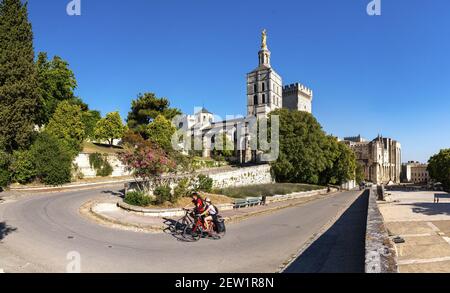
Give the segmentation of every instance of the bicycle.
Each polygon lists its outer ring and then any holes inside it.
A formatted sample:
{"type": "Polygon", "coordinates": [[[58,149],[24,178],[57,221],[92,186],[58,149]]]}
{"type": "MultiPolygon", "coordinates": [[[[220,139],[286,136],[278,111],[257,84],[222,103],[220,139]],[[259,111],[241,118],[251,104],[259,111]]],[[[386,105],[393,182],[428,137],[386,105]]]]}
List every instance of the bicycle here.
{"type": "MultiPolygon", "coordinates": [[[[190,238],[194,241],[198,241],[206,233],[214,239],[220,239],[225,235],[226,231],[224,223],[223,224],[223,231],[219,232],[218,233],[216,225],[214,221],[208,221],[208,230],[206,227],[200,215],[195,215],[194,217],[195,221],[186,225],[183,230],[183,237],[186,239],[190,238]]],[[[219,216],[218,220],[223,221],[219,216]]]]}
{"type": "Polygon", "coordinates": [[[193,211],[193,210],[183,208],[184,212],[185,210],[185,215],[176,221],[175,223],[171,228],[172,233],[177,234],[182,234],[184,231],[185,227],[186,227],[194,223],[194,218],[192,217],[193,211]]]}

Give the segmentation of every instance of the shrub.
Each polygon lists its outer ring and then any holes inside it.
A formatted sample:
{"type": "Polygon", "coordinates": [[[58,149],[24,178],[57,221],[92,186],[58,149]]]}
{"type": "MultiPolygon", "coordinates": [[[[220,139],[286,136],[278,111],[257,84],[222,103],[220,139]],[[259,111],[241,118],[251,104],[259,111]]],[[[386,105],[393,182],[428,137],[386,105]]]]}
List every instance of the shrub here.
{"type": "Polygon", "coordinates": [[[84,178],[84,174],[83,173],[79,167],[78,164],[74,163],[73,162],[72,169],[72,178],[75,180],[79,180],[84,178]]]}
{"type": "Polygon", "coordinates": [[[8,186],[10,182],[11,176],[9,169],[10,160],[10,156],[6,153],[0,150],[0,187],[6,187],[8,186]]]}
{"type": "Polygon", "coordinates": [[[24,184],[31,182],[35,177],[36,173],[32,155],[30,151],[26,150],[22,151],[15,151],[13,154],[13,159],[10,168],[13,182],[24,184]]]}
{"type": "Polygon", "coordinates": [[[197,176],[197,179],[196,186],[193,188],[197,191],[211,192],[213,185],[213,179],[208,176],[201,174],[197,176]]]}
{"type": "Polygon", "coordinates": [[[9,185],[10,181],[10,172],[6,169],[2,167],[0,167],[0,191],[2,187],[7,187],[9,185]]]}
{"type": "Polygon", "coordinates": [[[179,181],[177,185],[174,189],[173,194],[173,199],[170,201],[175,201],[175,202],[180,198],[189,195],[190,191],[190,182],[189,178],[184,178],[179,181]]]}
{"type": "Polygon", "coordinates": [[[151,204],[151,198],[144,193],[145,192],[137,191],[132,191],[127,193],[124,199],[124,202],[131,205],[139,206],[143,207],[147,206],[151,204]]]}
{"type": "Polygon", "coordinates": [[[156,187],[153,193],[155,195],[156,199],[156,204],[162,204],[167,201],[173,201],[173,198],[171,194],[171,190],[170,186],[166,185],[164,185],[156,187]]]}
{"type": "Polygon", "coordinates": [[[91,168],[93,168],[96,172],[96,176],[101,176],[103,177],[110,176],[114,170],[108,161],[106,156],[99,153],[93,153],[89,155],[89,160],[91,168]]]}
{"type": "Polygon", "coordinates": [[[44,183],[50,185],[61,185],[71,181],[72,155],[70,148],[61,140],[43,131],[38,137],[31,147],[30,152],[34,162],[37,177],[44,183]]]}

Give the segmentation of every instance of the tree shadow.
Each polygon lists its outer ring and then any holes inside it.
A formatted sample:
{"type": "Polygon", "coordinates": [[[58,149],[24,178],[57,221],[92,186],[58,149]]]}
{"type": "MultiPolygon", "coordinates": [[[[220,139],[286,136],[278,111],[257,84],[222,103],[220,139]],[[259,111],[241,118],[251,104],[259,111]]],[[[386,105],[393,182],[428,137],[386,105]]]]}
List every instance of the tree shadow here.
{"type": "Polygon", "coordinates": [[[18,228],[12,227],[8,225],[4,222],[0,222],[0,240],[3,240],[6,236],[12,232],[15,232],[17,229],[18,228]]]}
{"type": "Polygon", "coordinates": [[[365,267],[365,239],[368,205],[369,191],[367,190],[352,204],[332,226],[313,243],[293,262],[285,269],[284,273],[364,273],[365,267]]]}
{"type": "Polygon", "coordinates": [[[123,189],[118,191],[109,190],[105,190],[100,193],[106,194],[109,194],[114,196],[123,197],[124,197],[125,190],[123,189]]]}
{"type": "Polygon", "coordinates": [[[437,203],[427,203],[423,202],[421,203],[408,203],[400,204],[398,205],[408,206],[412,206],[412,210],[414,213],[418,213],[431,216],[434,215],[450,215],[450,203],[441,203],[443,202],[437,203]]]}

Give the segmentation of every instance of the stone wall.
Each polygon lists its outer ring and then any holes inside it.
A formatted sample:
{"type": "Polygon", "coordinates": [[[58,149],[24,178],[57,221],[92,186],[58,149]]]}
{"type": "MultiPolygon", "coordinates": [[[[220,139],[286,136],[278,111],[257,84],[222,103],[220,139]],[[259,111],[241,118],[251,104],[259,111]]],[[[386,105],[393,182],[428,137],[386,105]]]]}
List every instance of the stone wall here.
{"type": "Polygon", "coordinates": [[[214,181],[213,187],[218,189],[222,188],[243,186],[259,184],[268,184],[274,182],[270,170],[270,165],[266,164],[264,165],[260,165],[248,167],[239,168],[232,170],[211,174],[209,175],[214,181]]]}
{"type": "MultiPolygon", "coordinates": [[[[274,183],[270,170],[270,165],[266,164],[264,165],[259,165],[247,167],[235,168],[237,167],[218,168],[199,171],[193,174],[172,176],[168,175],[164,176],[171,188],[175,187],[181,179],[189,176],[203,174],[209,176],[213,181],[213,188],[218,189],[232,187],[244,186],[260,184],[267,184],[274,183]]],[[[127,192],[133,191],[137,189],[137,184],[141,184],[143,183],[130,182],[127,188],[127,192]]]]}
{"type": "MultiPolygon", "coordinates": [[[[78,166],[78,171],[82,174],[84,178],[89,178],[96,177],[96,171],[90,167],[89,154],[87,153],[80,153],[75,159],[73,163],[78,166]]],[[[125,166],[119,161],[116,155],[110,154],[107,159],[112,166],[113,170],[111,177],[117,177],[130,175],[130,173],[125,170],[125,166]]]]}
{"type": "Polygon", "coordinates": [[[364,192],[369,193],[368,210],[366,232],[365,253],[366,251],[365,264],[365,273],[393,273],[397,272],[397,263],[395,250],[391,242],[386,228],[384,224],[384,221],[377,204],[377,192],[373,189],[368,189],[364,192]]]}

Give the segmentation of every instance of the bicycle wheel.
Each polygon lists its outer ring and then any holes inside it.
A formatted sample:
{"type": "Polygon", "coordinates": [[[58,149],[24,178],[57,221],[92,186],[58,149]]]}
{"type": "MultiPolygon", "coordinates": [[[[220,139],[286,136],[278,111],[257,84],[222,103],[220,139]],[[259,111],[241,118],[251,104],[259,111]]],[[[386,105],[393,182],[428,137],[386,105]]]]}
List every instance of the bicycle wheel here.
{"type": "Polygon", "coordinates": [[[191,239],[193,241],[198,241],[201,237],[201,232],[197,227],[194,232],[193,229],[196,226],[193,224],[189,225],[186,225],[186,226],[183,231],[183,238],[187,239],[191,239]]]}

